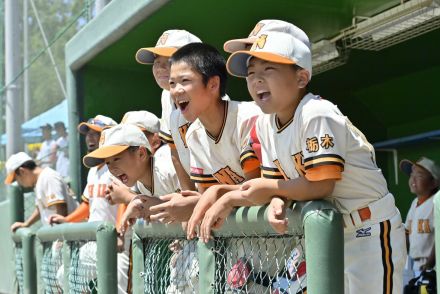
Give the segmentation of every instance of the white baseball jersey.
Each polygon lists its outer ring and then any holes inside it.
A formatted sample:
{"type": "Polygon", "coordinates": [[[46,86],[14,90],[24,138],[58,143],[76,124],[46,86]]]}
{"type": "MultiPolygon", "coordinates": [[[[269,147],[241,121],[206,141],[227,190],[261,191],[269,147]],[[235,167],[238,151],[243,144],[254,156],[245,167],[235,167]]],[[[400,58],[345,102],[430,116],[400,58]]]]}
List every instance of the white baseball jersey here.
{"type": "Polygon", "coordinates": [[[51,158],[52,148],[55,143],[55,141],[51,139],[50,140],[46,140],[42,142],[39,152],[36,158],[40,163],[39,166],[43,168],[48,167],[52,167],[52,165],[50,162],[51,158]]]}
{"type": "Polygon", "coordinates": [[[208,133],[200,121],[196,120],[189,128],[186,135],[186,141],[190,151],[191,179],[198,184],[207,187],[211,185],[219,183],[224,184],[239,184],[245,180],[245,173],[259,168],[259,162],[255,153],[248,144],[250,132],[255,123],[257,116],[261,114],[259,107],[254,102],[247,102],[227,101],[221,131],[217,138],[208,133]]]}
{"type": "Polygon", "coordinates": [[[177,150],[181,164],[189,176],[190,173],[190,153],[188,147],[186,143],[186,134],[188,130],[191,123],[186,120],[181,113],[180,109],[176,109],[171,112],[170,123],[170,127],[171,139],[168,143],[170,147],[177,150]]]}
{"type": "Polygon", "coordinates": [[[40,218],[43,225],[49,225],[48,221],[48,217],[54,214],[56,214],[56,210],[54,209],[53,205],[64,203],[67,205],[67,212],[69,213],[73,211],[77,206],[77,202],[68,192],[68,186],[63,180],[61,175],[53,169],[46,167],[41,172],[36,183],[35,190],[35,202],[39,210],[40,214],[40,218]]]}
{"type": "Polygon", "coordinates": [[[58,172],[65,178],[69,176],[69,166],[70,164],[68,154],[68,138],[66,137],[59,137],[56,141],[55,143],[57,147],[57,152],[56,171],[58,172]]]}
{"type": "Polygon", "coordinates": [[[291,179],[304,176],[311,181],[330,179],[337,180],[332,195],[327,198],[342,213],[350,213],[358,209],[368,206],[368,204],[385,196],[388,192],[386,181],[375,161],[374,149],[364,136],[340,111],[334,104],[315,95],[309,94],[302,99],[292,118],[287,124],[280,128],[275,114],[260,116],[256,124],[257,135],[261,143],[262,161],[262,176],[268,178],[280,178],[291,179]]]}
{"type": "Polygon", "coordinates": [[[105,192],[108,186],[111,182],[110,173],[106,164],[94,167],[89,170],[87,180],[87,184],[82,195],[82,199],[89,204],[89,222],[96,221],[108,221],[112,223],[116,223],[118,205],[111,205],[105,198],[105,192]]]}
{"type": "Polygon", "coordinates": [[[152,168],[151,172],[152,180],[151,178],[152,185],[151,189],[146,187],[139,181],[136,184],[137,191],[144,195],[151,196],[160,196],[168,194],[173,193],[180,190],[177,175],[175,171],[173,163],[172,163],[170,147],[167,145],[163,145],[157,150],[152,158],[152,168]]]}
{"type": "Polygon", "coordinates": [[[428,258],[430,255],[434,246],[434,242],[435,238],[434,233],[434,211],[433,195],[418,206],[418,198],[414,199],[409,210],[406,221],[406,227],[409,232],[409,239],[410,243],[409,254],[412,258],[428,258]]]}
{"type": "MultiPolygon", "coordinates": [[[[177,150],[181,164],[189,176],[190,172],[190,153],[186,143],[186,134],[189,127],[192,124],[186,120],[181,113],[180,109],[175,109],[171,112],[170,121],[170,129],[169,133],[171,134],[171,141],[168,142],[171,148],[173,148],[177,150]]],[[[226,95],[221,99],[229,101],[230,99],[228,95],[226,95]]]]}
{"type": "Polygon", "coordinates": [[[167,143],[171,143],[172,139],[170,132],[170,118],[172,111],[176,109],[176,107],[170,95],[170,92],[166,90],[162,90],[161,100],[161,104],[162,112],[160,122],[161,127],[160,128],[160,137],[163,141],[167,143]]]}

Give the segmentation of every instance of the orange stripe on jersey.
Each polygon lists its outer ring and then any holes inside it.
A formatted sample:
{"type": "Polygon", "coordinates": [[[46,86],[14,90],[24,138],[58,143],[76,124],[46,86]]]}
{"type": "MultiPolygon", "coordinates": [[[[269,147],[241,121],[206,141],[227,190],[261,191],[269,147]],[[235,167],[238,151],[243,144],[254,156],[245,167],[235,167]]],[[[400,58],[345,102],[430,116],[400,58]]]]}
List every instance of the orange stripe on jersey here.
{"type": "Polygon", "coordinates": [[[249,157],[243,162],[242,167],[242,169],[245,174],[256,170],[260,168],[260,163],[257,157],[249,157]]]}
{"type": "Polygon", "coordinates": [[[171,135],[166,133],[162,131],[160,131],[159,136],[165,143],[174,143],[173,139],[171,135]]]}
{"type": "Polygon", "coordinates": [[[282,173],[280,172],[278,168],[273,168],[261,166],[261,177],[271,179],[284,179],[284,177],[282,173]]]}
{"type": "Polygon", "coordinates": [[[340,166],[334,165],[322,165],[324,166],[320,166],[312,168],[307,170],[306,173],[305,177],[310,181],[318,181],[330,179],[339,180],[342,178],[342,169],[340,166]]]}
{"type": "Polygon", "coordinates": [[[340,166],[343,170],[345,162],[345,161],[341,156],[334,154],[324,154],[322,155],[317,156],[313,157],[310,157],[304,160],[304,164],[305,170],[307,170],[316,167],[326,165],[335,165],[340,166]]]}
{"type": "Polygon", "coordinates": [[[240,156],[240,163],[243,169],[244,162],[248,159],[254,159],[258,160],[258,158],[256,154],[253,150],[246,150],[248,151],[244,151],[240,156]]]}
{"type": "Polygon", "coordinates": [[[214,185],[220,184],[216,181],[215,183],[203,183],[199,182],[198,181],[197,186],[204,188],[208,188],[214,185]]]}

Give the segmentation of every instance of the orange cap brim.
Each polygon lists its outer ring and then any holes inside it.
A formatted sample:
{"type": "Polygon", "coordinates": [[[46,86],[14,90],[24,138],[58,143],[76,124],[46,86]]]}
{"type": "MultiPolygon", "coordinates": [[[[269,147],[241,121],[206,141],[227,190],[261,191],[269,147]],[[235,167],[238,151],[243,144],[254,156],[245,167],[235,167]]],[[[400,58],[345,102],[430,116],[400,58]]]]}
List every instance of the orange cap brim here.
{"type": "Polygon", "coordinates": [[[87,123],[85,122],[83,122],[79,124],[77,128],[78,132],[82,134],[86,134],[88,130],[89,129],[90,129],[94,130],[98,132],[102,132],[103,129],[100,127],[96,125],[87,123]],[[85,128],[86,126],[87,130],[85,128]]]}
{"type": "Polygon", "coordinates": [[[243,78],[247,76],[244,71],[244,68],[239,72],[238,69],[240,67],[246,67],[246,64],[243,63],[251,56],[267,61],[282,64],[296,64],[296,62],[288,58],[274,53],[261,51],[251,51],[241,50],[236,52],[235,52],[228,58],[226,66],[229,73],[234,76],[238,77],[243,78]]]}
{"type": "Polygon", "coordinates": [[[135,56],[136,61],[141,64],[145,64],[150,65],[148,64],[153,64],[154,60],[154,58],[147,58],[145,57],[149,55],[148,53],[155,55],[157,55],[167,57],[171,57],[177,50],[177,48],[173,47],[151,47],[147,48],[142,48],[138,50],[135,56]]]}
{"type": "Polygon", "coordinates": [[[8,185],[12,184],[15,180],[15,171],[11,172],[7,175],[7,176],[4,181],[4,183],[8,185]]]}
{"type": "Polygon", "coordinates": [[[83,159],[83,163],[86,167],[90,168],[98,165],[103,163],[106,159],[116,155],[124,151],[130,147],[131,146],[123,145],[113,145],[109,146],[101,147],[94,151],[86,155],[83,159]]]}

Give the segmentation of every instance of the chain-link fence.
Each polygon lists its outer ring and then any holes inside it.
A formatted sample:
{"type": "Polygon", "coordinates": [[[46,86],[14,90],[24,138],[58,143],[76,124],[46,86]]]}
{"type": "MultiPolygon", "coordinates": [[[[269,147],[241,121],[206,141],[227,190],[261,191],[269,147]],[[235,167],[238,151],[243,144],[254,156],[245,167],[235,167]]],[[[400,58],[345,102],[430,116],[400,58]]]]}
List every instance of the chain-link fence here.
{"type": "Polygon", "coordinates": [[[311,205],[297,202],[288,213],[289,227],[287,234],[281,236],[274,233],[267,222],[265,207],[240,208],[227,219],[221,230],[215,232],[215,238],[206,244],[195,240],[189,241],[185,240],[183,230],[178,225],[149,224],[139,223],[135,226],[135,233],[133,237],[133,293],[205,293],[306,293],[343,293],[343,245],[341,218],[327,203],[317,202],[311,205]],[[325,258],[323,253],[335,248],[333,256],[325,258]],[[312,265],[307,264],[307,275],[306,272],[306,253],[312,265]],[[306,240],[308,235],[314,240],[306,240]],[[306,276],[312,278],[307,281],[306,276]],[[322,258],[318,263],[315,261],[322,258]]]}
{"type": "Polygon", "coordinates": [[[40,267],[41,275],[41,282],[43,282],[43,288],[45,293],[61,293],[66,279],[68,280],[69,289],[70,293],[97,293],[98,289],[97,284],[97,247],[95,241],[70,241],[64,243],[58,240],[56,241],[43,243],[43,254],[40,267]],[[67,266],[69,275],[65,278],[65,267],[63,261],[63,246],[67,246],[66,251],[70,253],[70,261],[67,266]]]}
{"type": "Polygon", "coordinates": [[[17,289],[19,293],[29,293],[30,289],[36,289],[37,282],[35,274],[36,273],[35,256],[35,241],[34,243],[35,236],[34,232],[30,229],[26,228],[19,229],[12,235],[14,243],[15,259],[15,264],[16,280],[18,285],[17,289]]]}

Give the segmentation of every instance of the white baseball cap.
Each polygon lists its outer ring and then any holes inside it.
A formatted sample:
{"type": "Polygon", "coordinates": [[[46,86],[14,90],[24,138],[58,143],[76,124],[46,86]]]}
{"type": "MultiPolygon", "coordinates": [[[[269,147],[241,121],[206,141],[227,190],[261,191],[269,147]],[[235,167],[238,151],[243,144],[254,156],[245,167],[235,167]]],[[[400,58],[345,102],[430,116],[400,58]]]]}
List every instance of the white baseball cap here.
{"type": "Polygon", "coordinates": [[[245,50],[247,45],[252,45],[256,39],[257,40],[260,35],[265,34],[269,32],[277,32],[289,34],[296,38],[302,42],[311,50],[311,44],[307,35],[304,31],[291,23],[280,20],[266,19],[258,22],[247,38],[237,39],[230,40],[224,43],[224,51],[231,53],[241,50],[245,50]]]}
{"type": "Polygon", "coordinates": [[[143,131],[147,131],[151,133],[158,133],[160,130],[160,122],[158,117],[152,113],[148,111],[132,111],[125,113],[125,114],[121,122],[121,124],[132,124],[137,126],[143,131]]]}
{"type": "Polygon", "coordinates": [[[122,152],[133,146],[145,147],[151,151],[150,145],[147,139],[139,127],[131,124],[120,124],[113,127],[103,130],[101,134],[99,148],[83,157],[83,161],[84,165],[90,168],[104,163],[106,159],[122,152]]]}
{"type": "Polygon", "coordinates": [[[11,155],[5,164],[7,175],[7,176],[4,182],[6,184],[12,184],[15,180],[15,171],[20,167],[26,162],[29,161],[33,161],[33,160],[27,153],[23,152],[18,152],[18,153],[11,155]]]}
{"type": "Polygon", "coordinates": [[[262,34],[253,44],[250,50],[242,50],[235,52],[228,58],[227,64],[227,69],[230,74],[239,77],[247,77],[247,70],[249,58],[254,57],[267,61],[283,64],[295,64],[303,68],[309,72],[309,80],[311,79],[312,71],[312,61],[310,49],[302,42],[289,34],[276,32],[269,32],[266,34],[262,34]]]}
{"type": "Polygon", "coordinates": [[[84,135],[88,132],[89,128],[98,132],[102,132],[103,129],[117,125],[116,120],[115,122],[112,118],[102,115],[97,115],[93,118],[90,118],[87,122],[83,122],[79,124],[77,128],[79,132],[80,133],[84,135]]]}
{"type": "Polygon", "coordinates": [[[190,43],[200,43],[202,42],[199,38],[185,30],[166,30],[161,36],[158,40],[155,47],[148,47],[139,49],[136,54],[135,58],[138,63],[145,64],[153,64],[154,62],[155,55],[170,57],[179,48],[190,43]]]}
{"type": "Polygon", "coordinates": [[[425,157],[421,157],[420,159],[415,162],[411,162],[410,160],[406,159],[402,160],[399,165],[401,170],[402,171],[409,176],[412,172],[412,169],[414,164],[419,166],[423,168],[429,172],[433,177],[436,181],[440,180],[440,168],[434,161],[430,159],[425,157]]]}

